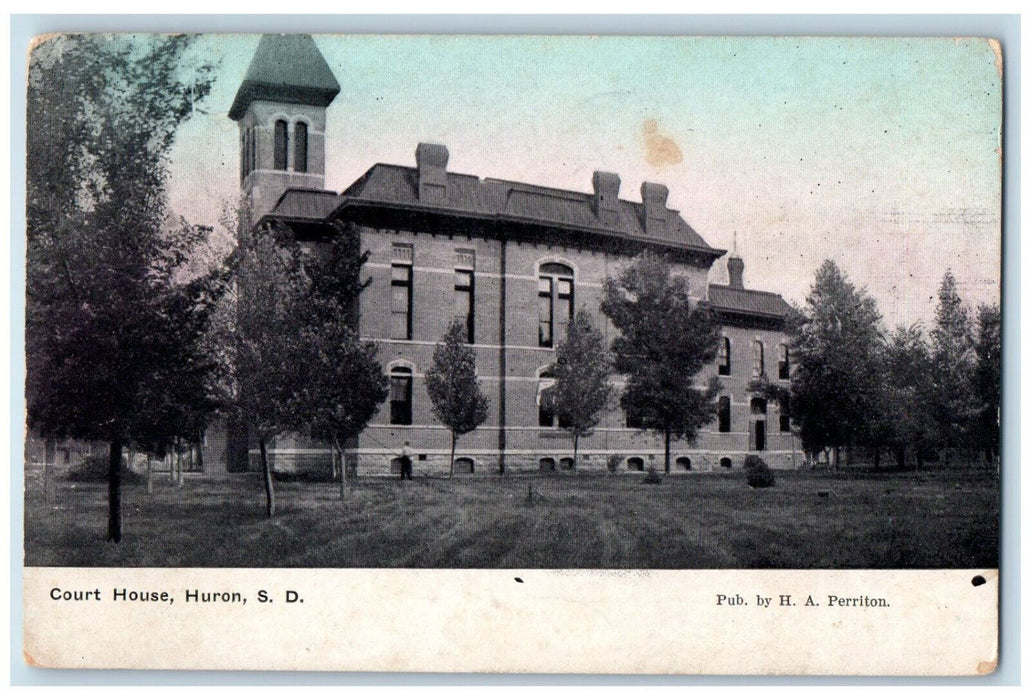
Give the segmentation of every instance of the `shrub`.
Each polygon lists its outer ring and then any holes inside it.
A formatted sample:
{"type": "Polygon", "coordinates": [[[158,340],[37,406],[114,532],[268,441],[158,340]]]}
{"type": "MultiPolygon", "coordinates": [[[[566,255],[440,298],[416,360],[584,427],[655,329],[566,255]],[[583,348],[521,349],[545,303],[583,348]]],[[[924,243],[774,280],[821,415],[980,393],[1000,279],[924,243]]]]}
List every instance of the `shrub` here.
{"type": "Polygon", "coordinates": [[[622,462],[625,456],[618,454],[610,454],[607,460],[608,471],[613,473],[617,471],[619,466],[622,462]]]}
{"type": "Polygon", "coordinates": [[[775,483],[775,478],[773,472],[768,466],[763,459],[755,455],[750,455],[745,458],[744,467],[746,475],[747,484],[754,488],[761,488],[772,487],[775,483]]]}
{"type": "Polygon", "coordinates": [[[647,471],[647,473],[644,479],[644,484],[662,484],[662,478],[654,467],[650,467],[647,471]]]}
{"type": "MultiPolygon", "coordinates": [[[[69,481],[78,482],[103,483],[107,481],[108,471],[108,455],[93,455],[84,459],[81,464],[69,470],[66,477],[69,481]]],[[[121,461],[121,482],[127,484],[139,484],[143,482],[143,477],[128,468],[124,456],[121,461]]]]}

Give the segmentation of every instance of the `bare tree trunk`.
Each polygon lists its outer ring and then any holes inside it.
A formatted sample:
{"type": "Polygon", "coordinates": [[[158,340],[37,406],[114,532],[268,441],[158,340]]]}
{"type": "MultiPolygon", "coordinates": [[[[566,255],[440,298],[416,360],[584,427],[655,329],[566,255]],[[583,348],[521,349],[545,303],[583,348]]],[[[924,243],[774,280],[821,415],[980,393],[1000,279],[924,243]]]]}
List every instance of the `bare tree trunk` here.
{"type": "Polygon", "coordinates": [[[573,454],[573,470],[576,471],[577,469],[578,445],[579,437],[579,433],[573,433],[573,445],[574,449],[573,454]]]}
{"type": "Polygon", "coordinates": [[[109,501],[108,528],[107,540],[117,543],[121,541],[121,476],[120,471],[122,456],[122,441],[117,438],[110,442],[109,451],[108,480],[109,501]]]}
{"type": "Polygon", "coordinates": [[[452,430],[451,437],[451,444],[450,465],[450,469],[449,478],[453,478],[454,474],[454,458],[456,447],[457,438],[455,434],[452,430]]]}
{"type": "Polygon", "coordinates": [[[184,484],[184,479],[183,458],[178,444],[176,450],[177,478],[177,483],[178,487],[182,487],[184,484]]]}
{"type": "Polygon", "coordinates": [[[346,465],[344,462],[344,453],[338,441],[334,441],[335,450],[333,458],[334,462],[334,471],[336,468],[336,454],[339,453],[340,459],[340,499],[345,501],[347,485],[346,465]]]}
{"type": "Polygon", "coordinates": [[[671,437],[670,430],[666,428],[664,436],[665,458],[665,473],[669,474],[671,470],[670,455],[670,449],[671,437]]]}
{"type": "Polygon", "coordinates": [[[169,483],[175,485],[174,459],[173,450],[170,446],[166,455],[168,464],[169,474],[169,483]]]}
{"type": "Polygon", "coordinates": [[[152,455],[148,450],[146,460],[146,487],[148,495],[153,493],[152,464],[152,455]]]}
{"type": "Polygon", "coordinates": [[[268,460],[266,444],[264,437],[259,438],[260,455],[266,495],[266,514],[269,519],[273,518],[275,514],[275,503],[274,490],[271,472],[268,460]]]}
{"type": "Polygon", "coordinates": [[[56,448],[55,441],[47,438],[44,442],[44,459],[43,482],[43,502],[45,506],[49,503],[50,481],[50,475],[55,456],[56,448]]]}

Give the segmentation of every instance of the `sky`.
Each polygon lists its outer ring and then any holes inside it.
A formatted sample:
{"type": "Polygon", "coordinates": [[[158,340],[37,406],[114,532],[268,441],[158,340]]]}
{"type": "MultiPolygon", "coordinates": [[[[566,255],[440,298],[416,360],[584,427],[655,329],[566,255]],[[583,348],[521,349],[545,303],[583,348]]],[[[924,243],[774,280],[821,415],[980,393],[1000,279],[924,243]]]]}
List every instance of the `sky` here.
{"type": "MultiPolygon", "coordinates": [[[[1001,155],[1002,81],[995,51],[984,39],[678,37],[315,36],[342,89],[327,112],[326,187],[340,192],[376,162],[414,166],[415,145],[424,140],[448,145],[451,171],[589,192],[594,169],[619,173],[622,199],[640,201],[641,181],[663,182],[670,189],[669,202],[712,247],[732,249],[734,240],[745,262],[745,286],[781,293],[791,302],[803,302],[822,260],[832,259],[877,301],[887,326],[933,323],[936,290],[946,269],[953,269],[963,300],[971,305],[999,300],[1001,256],[1001,155]]],[[[259,39],[258,35],[204,35],[195,43],[191,60],[218,60],[220,67],[212,92],[180,130],[172,153],[171,206],[195,223],[215,223],[223,204],[238,197],[238,130],[227,113],[259,39]]],[[[726,282],[725,257],[714,264],[710,281],[726,282]]]]}

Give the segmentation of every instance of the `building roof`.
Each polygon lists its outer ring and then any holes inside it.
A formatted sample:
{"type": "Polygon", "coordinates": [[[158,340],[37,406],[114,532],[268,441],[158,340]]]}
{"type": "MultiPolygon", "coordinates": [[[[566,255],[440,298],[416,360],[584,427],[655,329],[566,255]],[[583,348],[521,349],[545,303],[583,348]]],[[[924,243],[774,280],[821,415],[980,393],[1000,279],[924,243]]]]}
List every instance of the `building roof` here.
{"type": "Polygon", "coordinates": [[[319,189],[292,188],[285,191],[275,206],[274,213],[277,218],[288,219],[312,219],[323,220],[331,214],[339,202],[341,197],[332,191],[319,189]]]}
{"type": "Polygon", "coordinates": [[[416,168],[394,165],[376,164],[345,191],[341,201],[351,200],[397,206],[407,206],[514,221],[604,232],[641,241],[694,249],[717,257],[726,251],[711,248],[693,228],[674,210],[669,210],[665,231],[645,231],[642,203],[619,200],[617,223],[604,224],[595,211],[593,194],[447,172],[446,200],[439,204],[430,204],[419,199],[419,174],[416,168]]]}
{"type": "Polygon", "coordinates": [[[777,293],[739,288],[723,285],[709,284],[709,304],[714,310],[732,313],[783,319],[791,310],[791,306],[777,293]]]}
{"type": "Polygon", "coordinates": [[[327,106],[340,91],[340,86],[311,36],[306,34],[265,34],[261,39],[229,112],[229,118],[239,121],[252,101],[265,100],[322,106],[327,106]]]}

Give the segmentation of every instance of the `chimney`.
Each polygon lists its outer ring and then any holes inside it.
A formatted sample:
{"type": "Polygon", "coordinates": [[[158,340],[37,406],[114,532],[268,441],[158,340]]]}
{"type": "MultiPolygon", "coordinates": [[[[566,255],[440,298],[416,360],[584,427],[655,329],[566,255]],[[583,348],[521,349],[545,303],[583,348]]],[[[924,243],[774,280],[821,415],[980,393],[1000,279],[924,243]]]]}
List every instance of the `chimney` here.
{"type": "Polygon", "coordinates": [[[594,207],[596,215],[603,226],[616,226],[619,222],[619,196],[620,180],[618,174],[600,171],[595,171],[593,176],[594,196],[594,207]]]}
{"type": "Polygon", "coordinates": [[[729,285],[734,288],[743,289],[743,278],[744,264],[742,259],[735,251],[727,261],[727,265],[729,276],[729,285]]]}
{"type": "Polygon", "coordinates": [[[416,150],[416,159],[418,171],[419,199],[423,203],[442,204],[447,201],[447,177],[446,168],[449,156],[446,146],[439,144],[419,143],[416,150]]]}
{"type": "Polygon", "coordinates": [[[647,182],[643,182],[641,188],[641,194],[644,212],[644,226],[646,234],[660,234],[666,231],[668,216],[668,212],[666,204],[668,195],[668,188],[660,184],[647,182]]]}

